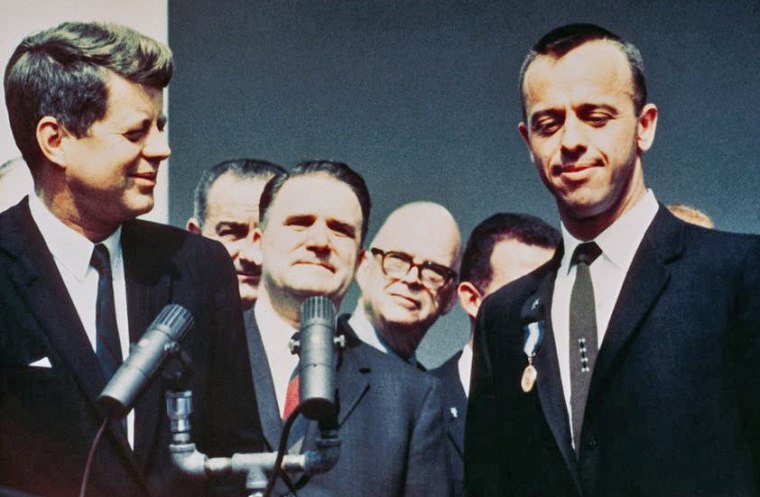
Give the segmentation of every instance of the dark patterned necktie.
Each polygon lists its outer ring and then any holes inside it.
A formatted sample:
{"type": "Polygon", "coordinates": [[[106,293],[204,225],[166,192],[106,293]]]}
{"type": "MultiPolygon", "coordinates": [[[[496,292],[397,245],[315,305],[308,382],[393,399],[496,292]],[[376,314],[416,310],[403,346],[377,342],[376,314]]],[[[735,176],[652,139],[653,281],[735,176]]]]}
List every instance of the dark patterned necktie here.
{"type": "Polygon", "coordinates": [[[601,254],[601,250],[595,242],[587,242],[578,246],[573,255],[571,263],[576,265],[576,278],[571,292],[569,327],[570,345],[569,349],[570,357],[572,426],[576,454],[580,455],[581,433],[589,387],[598,349],[594,291],[590,275],[589,265],[601,254]]]}
{"type": "Polygon", "coordinates": [[[91,266],[98,272],[99,276],[96,306],[96,354],[106,382],[108,382],[122,362],[122,356],[116,319],[112,277],[110,259],[108,249],[102,244],[96,244],[91,259],[91,266]]]}

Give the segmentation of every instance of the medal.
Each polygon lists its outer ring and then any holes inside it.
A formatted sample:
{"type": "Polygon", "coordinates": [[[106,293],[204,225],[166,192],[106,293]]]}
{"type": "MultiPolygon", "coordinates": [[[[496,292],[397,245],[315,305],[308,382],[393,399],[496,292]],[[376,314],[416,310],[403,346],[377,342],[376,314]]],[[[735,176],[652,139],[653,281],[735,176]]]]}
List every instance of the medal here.
{"type": "Polygon", "coordinates": [[[523,329],[525,337],[525,341],[523,349],[528,359],[528,364],[524,370],[522,375],[520,384],[523,392],[527,393],[531,392],[537,379],[538,374],[536,369],[533,364],[533,360],[542,342],[544,331],[544,321],[537,321],[526,324],[523,329]]]}
{"type": "Polygon", "coordinates": [[[534,385],[537,378],[537,371],[533,365],[532,366],[532,360],[525,369],[522,376],[521,381],[521,385],[523,392],[528,393],[532,390],[534,385]]]}

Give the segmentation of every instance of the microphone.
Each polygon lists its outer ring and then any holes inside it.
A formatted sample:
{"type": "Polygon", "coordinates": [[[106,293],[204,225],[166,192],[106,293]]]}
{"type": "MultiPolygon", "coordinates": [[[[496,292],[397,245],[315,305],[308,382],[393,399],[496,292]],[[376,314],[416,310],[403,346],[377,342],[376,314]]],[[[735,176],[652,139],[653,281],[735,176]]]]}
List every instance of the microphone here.
{"type": "Polygon", "coordinates": [[[299,333],[299,353],[300,357],[299,366],[299,386],[300,404],[304,415],[310,419],[320,421],[329,419],[335,413],[335,378],[336,372],[335,335],[335,318],[336,310],[331,300],[324,296],[316,296],[306,299],[302,304],[300,310],[301,321],[299,333]]]}
{"type": "Polygon", "coordinates": [[[151,378],[155,373],[167,355],[169,346],[181,340],[194,324],[193,318],[190,312],[179,304],[168,304],[158,315],[138,342],[132,345],[128,357],[115,373],[100,395],[97,400],[99,407],[109,417],[118,419],[124,417],[132,408],[135,401],[151,378]]]}

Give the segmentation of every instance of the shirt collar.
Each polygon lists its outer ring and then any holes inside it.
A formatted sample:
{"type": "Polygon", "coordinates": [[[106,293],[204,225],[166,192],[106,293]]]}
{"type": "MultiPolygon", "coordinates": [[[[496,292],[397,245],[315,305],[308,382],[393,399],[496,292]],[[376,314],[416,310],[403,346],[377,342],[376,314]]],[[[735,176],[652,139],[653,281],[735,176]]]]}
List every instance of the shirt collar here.
{"type": "MultiPolygon", "coordinates": [[[[598,244],[602,251],[602,255],[617,267],[626,270],[630,265],[643,237],[658,211],[659,206],[652,190],[648,189],[644,197],[593,240],[598,244]]],[[[564,250],[561,266],[565,275],[570,269],[570,262],[575,249],[583,242],[572,235],[563,224],[561,226],[564,250]]]]}
{"type": "Polygon", "coordinates": [[[378,350],[389,355],[396,357],[401,360],[415,366],[417,365],[416,353],[413,353],[408,360],[399,356],[368,320],[362,304],[361,299],[358,300],[356,307],[349,320],[349,324],[359,339],[378,350]]]}
{"type": "Polygon", "coordinates": [[[288,322],[278,315],[271,305],[267,296],[260,294],[254,306],[254,314],[260,333],[261,337],[266,349],[269,350],[288,348],[288,344],[294,333],[299,330],[292,327],[288,322]]]}
{"type": "MultiPolygon", "coordinates": [[[[95,244],[88,239],[65,224],[50,211],[36,195],[29,195],[29,206],[32,217],[40,231],[49,250],[58,263],[79,280],[83,280],[90,266],[90,262],[95,244]]],[[[110,236],[101,242],[108,249],[112,267],[120,267],[116,262],[121,259],[121,225],[110,236]]]]}

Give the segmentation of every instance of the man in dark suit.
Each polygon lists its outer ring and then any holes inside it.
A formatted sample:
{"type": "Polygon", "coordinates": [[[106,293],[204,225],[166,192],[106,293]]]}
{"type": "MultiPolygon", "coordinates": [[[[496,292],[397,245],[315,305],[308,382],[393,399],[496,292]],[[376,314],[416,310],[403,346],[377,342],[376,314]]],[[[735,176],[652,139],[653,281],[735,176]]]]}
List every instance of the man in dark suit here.
{"type": "Polygon", "coordinates": [[[471,327],[469,340],[464,348],[431,372],[441,379],[445,397],[444,412],[448,422],[449,453],[456,494],[460,496],[464,495],[464,438],[467,402],[469,393],[472,359],[472,343],[477,313],[483,299],[501,287],[539,267],[551,258],[560,240],[560,233],[554,228],[535,216],[518,213],[497,213],[484,220],[474,228],[467,242],[460,269],[460,281],[457,288],[460,305],[470,319],[471,327]]]}
{"type": "Polygon", "coordinates": [[[26,38],[13,53],[5,73],[5,90],[12,131],[34,178],[35,193],[0,216],[0,485],[48,497],[78,495],[88,453],[100,425],[106,429],[94,455],[87,496],[171,496],[196,494],[204,489],[177,474],[169,457],[169,423],[164,409],[162,376],[152,379],[124,422],[105,422],[95,400],[134,344],[165,305],[175,302],[189,309],[196,325],[181,345],[193,360],[193,389],[196,395],[195,433],[202,449],[215,455],[263,448],[259,427],[249,408],[254,402],[234,271],[222,245],[172,228],[134,219],[151,210],[158,166],[170,153],[165,135],[162,90],[171,78],[173,63],[169,48],[123,26],[95,23],[65,23],[26,38]]]}
{"type": "Polygon", "coordinates": [[[525,120],[518,126],[541,178],[555,197],[562,223],[563,247],[548,264],[494,293],[482,306],[478,320],[465,446],[467,488],[471,496],[757,496],[760,491],[760,272],[760,238],[712,231],[676,220],[644,185],[642,157],[653,143],[658,109],[647,101],[641,54],[633,45],[594,25],[569,25],[550,32],[535,45],[526,60],[520,77],[525,120]]]}
{"type": "MultiPolygon", "coordinates": [[[[245,314],[259,414],[266,439],[271,449],[276,449],[290,406],[289,386],[299,358],[288,350],[288,341],[299,326],[301,303],[310,296],[325,295],[339,308],[363,253],[361,246],[366,235],[370,210],[369,194],[362,178],[343,163],[323,161],[303,162],[286,174],[275,176],[263,190],[260,207],[261,219],[255,237],[262,254],[262,275],[258,298],[252,310],[245,314]]],[[[451,486],[447,460],[440,388],[436,379],[367,345],[357,338],[344,316],[339,319],[338,333],[346,337],[346,346],[339,354],[336,384],[338,403],[337,421],[341,445],[340,457],[336,465],[326,473],[306,478],[298,478],[292,491],[298,495],[370,496],[375,497],[448,496],[451,486]]],[[[304,429],[303,450],[313,449],[317,428],[313,422],[304,429]]]]}
{"type": "Polygon", "coordinates": [[[221,242],[229,253],[236,271],[241,302],[244,310],[251,309],[257,297],[261,270],[261,264],[253,242],[253,234],[259,222],[259,200],[265,184],[276,174],[284,172],[283,168],[266,160],[244,158],[227,160],[217,164],[204,171],[195,190],[194,197],[194,213],[187,223],[187,230],[221,242]]]}

